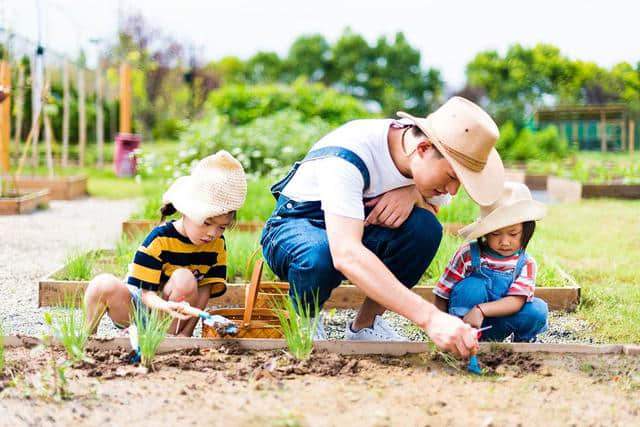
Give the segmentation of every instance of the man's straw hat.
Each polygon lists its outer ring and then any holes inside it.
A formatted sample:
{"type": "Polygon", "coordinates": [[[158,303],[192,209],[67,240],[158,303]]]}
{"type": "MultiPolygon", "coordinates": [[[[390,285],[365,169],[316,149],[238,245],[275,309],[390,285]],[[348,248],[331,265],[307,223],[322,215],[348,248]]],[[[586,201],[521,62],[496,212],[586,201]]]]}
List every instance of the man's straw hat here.
{"type": "Polygon", "coordinates": [[[500,197],[492,205],[480,207],[480,216],[476,221],[459,230],[458,234],[467,241],[471,241],[499,229],[524,222],[538,220],[544,217],[547,212],[546,204],[533,200],[529,188],[525,185],[521,183],[505,181],[503,192],[500,197]]]}
{"type": "Polygon", "coordinates": [[[191,175],[178,178],[171,186],[163,196],[163,203],[172,203],[176,210],[198,224],[203,224],[207,218],[225,214],[239,209],[244,203],[247,191],[247,183],[242,165],[226,151],[222,150],[199,161],[191,175]]]}
{"type": "Polygon", "coordinates": [[[410,119],[429,139],[450,163],[460,181],[472,199],[481,205],[488,205],[492,203],[499,197],[504,181],[504,168],[498,152],[494,148],[499,136],[499,130],[492,118],[481,108],[472,102],[464,98],[456,96],[450,99],[434,112],[430,114],[425,118],[417,118],[405,112],[397,112],[398,116],[410,119]]]}

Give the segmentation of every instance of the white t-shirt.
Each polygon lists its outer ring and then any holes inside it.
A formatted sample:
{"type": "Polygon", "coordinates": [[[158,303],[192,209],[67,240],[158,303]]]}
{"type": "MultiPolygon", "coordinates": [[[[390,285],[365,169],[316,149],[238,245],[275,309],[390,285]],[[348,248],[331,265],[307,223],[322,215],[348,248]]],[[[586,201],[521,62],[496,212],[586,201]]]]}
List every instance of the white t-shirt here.
{"type": "Polygon", "coordinates": [[[390,154],[388,144],[388,130],[394,119],[366,119],[349,122],[326,135],[315,144],[310,151],[329,146],[339,146],[352,151],[359,156],[368,169],[370,177],[370,186],[364,191],[364,179],[357,167],[348,161],[338,157],[330,157],[307,161],[300,166],[294,176],[282,191],[283,195],[296,201],[320,201],[322,210],[328,213],[364,220],[364,205],[363,198],[371,198],[397,188],[413,184],[413,180],[402,175],[395,165],[390,154]]]}

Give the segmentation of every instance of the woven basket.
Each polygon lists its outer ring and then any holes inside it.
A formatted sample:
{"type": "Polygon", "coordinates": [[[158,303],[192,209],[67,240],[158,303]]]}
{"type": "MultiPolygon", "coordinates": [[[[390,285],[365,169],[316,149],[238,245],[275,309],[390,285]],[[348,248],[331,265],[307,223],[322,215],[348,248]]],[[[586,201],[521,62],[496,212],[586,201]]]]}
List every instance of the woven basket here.
{"type": "MultiPolygon", "coordinates": [[[[238,334],[233,338],[281,338],[282,334],[279,320],[273,309],[275,303],[286,295],[286,291],[280,293],[275,289],[280,289],[278,282],[265,282],[265,290],[270,291],[263,297],[259,299],[259,292],[261,288],[261,278],[263,266],[263,260],[257,260],[254,266],[251,279],[246,289],[245,296],[245,304],[244,308],[229,308],[210,310],[209,313],[223,316],[233,321],[239,329],[238,334]],[[262,301],[261,305],[257,304],[258,300],[262,301]]],[[[206,338],[221,338],[214,329],[203,323],[203,330],[202,335],[206,338]]]]}

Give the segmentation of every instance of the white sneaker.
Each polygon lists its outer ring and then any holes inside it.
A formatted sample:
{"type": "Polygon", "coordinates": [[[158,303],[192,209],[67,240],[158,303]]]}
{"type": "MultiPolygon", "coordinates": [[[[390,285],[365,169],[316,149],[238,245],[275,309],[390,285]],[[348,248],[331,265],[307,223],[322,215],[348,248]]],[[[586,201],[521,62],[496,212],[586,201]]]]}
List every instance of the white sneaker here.
{"type": "MultiPolygon", "coordinates": [[[[323,316],[321,312],[318,316],[318,321],[316,329],[314,335],[314,340],[328,340],[328,337],[324,327],[323,318],[323,316]]],[[[315,317],[311,319],[311,324],[312,326],[315,321],[315,317]]]]}
{"type": "Polygon", "coordinates": [[[375,317],[372,327],[363,328],[356,332],[352,331],[352,321],[347,323],[345,334],[345,340],[352,340],[375,341],[408,341],[408,339],[400,335],[379,315],[375,317]]]}

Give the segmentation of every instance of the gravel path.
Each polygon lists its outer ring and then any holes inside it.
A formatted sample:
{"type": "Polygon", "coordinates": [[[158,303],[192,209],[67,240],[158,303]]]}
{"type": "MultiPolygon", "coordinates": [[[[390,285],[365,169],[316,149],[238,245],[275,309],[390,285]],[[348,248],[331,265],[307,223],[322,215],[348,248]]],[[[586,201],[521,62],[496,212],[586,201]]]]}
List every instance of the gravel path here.
{"type": "Polygon", "coordinates": [[[39,335],[43,333],[43,309],[37,309],[38,281],[63,263],[67,255],[74,249],[104,248],[113,247],[120,235],[122,221],[127,219],[135,207],[136,200],[110,200],[91,198],[85,198],[71,201],[51,201],[49,208],[25,215],[0,216],[0,320],[7,334],[22,334],[39,335]]]}

